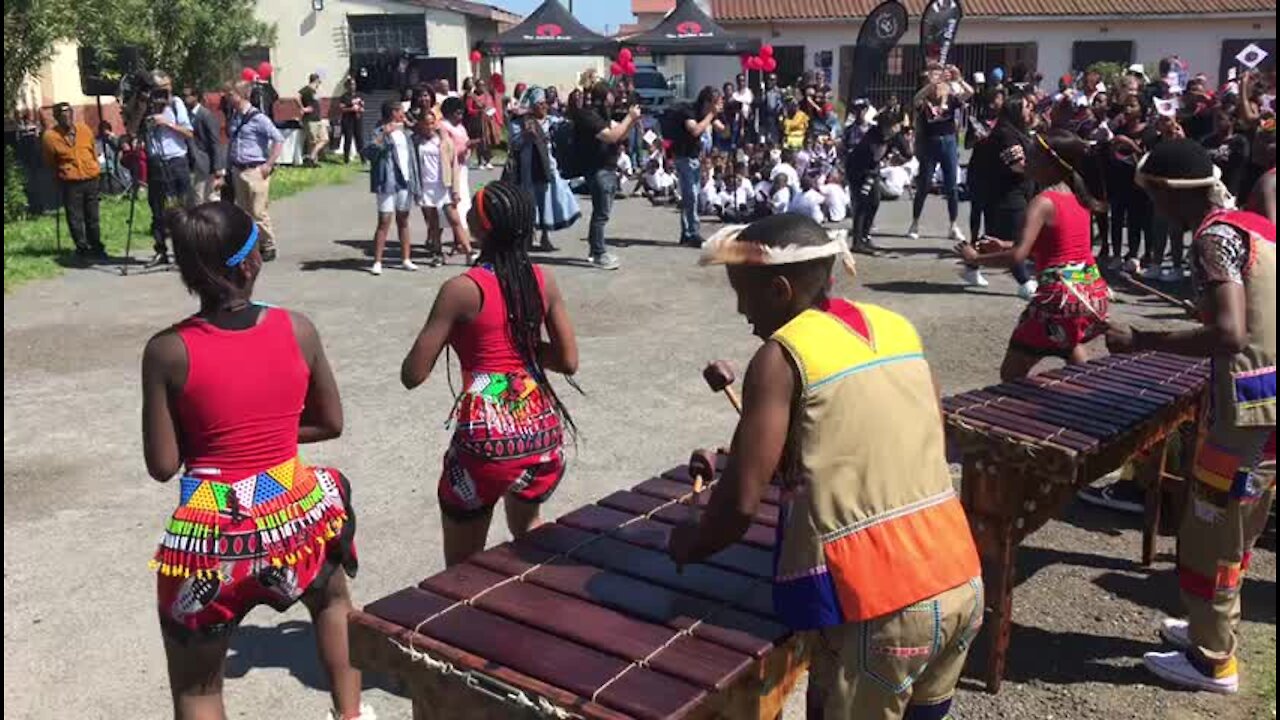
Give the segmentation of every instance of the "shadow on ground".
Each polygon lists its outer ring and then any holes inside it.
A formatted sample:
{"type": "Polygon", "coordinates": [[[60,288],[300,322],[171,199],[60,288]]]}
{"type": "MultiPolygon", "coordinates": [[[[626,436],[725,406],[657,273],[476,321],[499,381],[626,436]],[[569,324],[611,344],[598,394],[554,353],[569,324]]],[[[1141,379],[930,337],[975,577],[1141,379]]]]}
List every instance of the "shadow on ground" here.
{"type": "MultiPolygon", "coordinates": [[[[234,632],[227,658],[225,675],[229,678],[242,678],[254,669],[283,668],[306,687],[324,691],[329,691],[329,682],[320,664],[313,627],[310,623],[296,620],[271,627],[243,625],[234,632]]],[[[380,675],[366,673],[363,677],[363,690],[380,689],[399,696],[407,697],[394,681],[380,675]]]]}

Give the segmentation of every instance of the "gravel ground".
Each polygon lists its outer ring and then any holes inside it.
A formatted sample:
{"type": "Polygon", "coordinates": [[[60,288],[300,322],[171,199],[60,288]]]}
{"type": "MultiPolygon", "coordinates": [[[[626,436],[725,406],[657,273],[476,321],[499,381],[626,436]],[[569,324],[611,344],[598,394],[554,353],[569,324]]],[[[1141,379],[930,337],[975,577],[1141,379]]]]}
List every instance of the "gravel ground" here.
{"type": "MultiPolygon", "coordinates": [[[[168,713],[167,685],[146,564],[177,491],[148,481],[141,458],[137,374],[141,348],[150,334],[195,308],[172,272],[129,276],[87,269],[25,287],[6,299],[4,315],[4,697],[6,718],[162,717],[168,713]]],[[[434,486],[447,434],[443,427],[451,399],[444,377],[409,395],[399,387],[397,369],[441,282],[458,269],[371,276],[364,272],[372,227],[371,200],[360,183],[316,190],[277,204],[274,213],[283,259],[267,268],[258,296],[311,314],[322,334],[344,395],[347,425],[343,438],[308,451],[310,459],[340,465],[353,479],[360,518],[361,574],[354,587],[358,602],[368,602],[443,568],[434,486]]],[[[735,308],[722,272],[695,268],[693,252],[672,246],[679,226],[675,211],[632,198],[618,203],[610,230],[625,267],[615,274],[583,269],[585,222],[555,236],[563,251],[549,257],[571,306],[582,347],[581,395],[564,394],[583,434],[568,477],[546,510],[553,517],[682,461],[693,446],[725,443],[734,420],[728,404],[708,393],[698,373],[705,361],[722,356],[743,364],[756,344],[735,308]]],[[[1260,674],[1275,673],[1275,548],[1257,552],[1244,593],[1245,691],[1234,700],[1161,687],[1140,665],[1140,653],[1159,647],[1152,629],[1161,613],[1177,609],[1169,538],[1154,569],[1138,567],[1138,522],[1075,505],[1032,537],[1021,550],[1010,667],[1003,691],[994,697],[966,678],[956,705],[957,718],[1240,718],[1274,714],[1257,699],[1260,674]]],[[[926,210],[925,239],[882,238],[894,257],[861,260],[858,281],[843,291],[902,312],[916,323],[945,392],[994,383],[1005,342],[1021,306],[1008,275],[993,275],[991,288],[979,291],[958,287],[951,262],[937,259],[945,223],[940,200],[926,210]]],[[[304,611],[253,613],[233,642],[226,691],[230,716],[240,718],[322,716],[327,702],[304,611]]],[[[1121,294],[1117,312],[1149,322],[1175,323],[1176,311],[1121,294]]],[[[370,677],[368,699],[385,719],[409,717],[409,704],[370,677]]],[[[879,224],[886,233],[904,228],[910,208],[898,201],[884,205],[879,224]]],[[[801,717],[795,701],[786,717],[801,717]]]]}

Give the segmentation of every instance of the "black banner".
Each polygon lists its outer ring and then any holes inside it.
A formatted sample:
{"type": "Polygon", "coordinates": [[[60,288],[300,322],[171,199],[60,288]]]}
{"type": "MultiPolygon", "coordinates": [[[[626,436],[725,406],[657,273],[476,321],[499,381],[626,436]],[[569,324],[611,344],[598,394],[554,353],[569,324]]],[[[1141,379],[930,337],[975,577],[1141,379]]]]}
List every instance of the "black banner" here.
{"type": "Polygon", "coordinates": [[[872,77],[883,67],[889,52],[897,43],[907,29],[908,19],[905,7],[897,0],[887,0],[875,8],[864,21],[859,33],[852,63],[852,71],[848,86],[847,104],[852,105],[853,101],[865,96],[872,77]]]}
{"type": "Polygon", "coordinates": [[[963,13],[960,0],[931,0],[924,10],[920,27],[920,45],[924,49],[926,61],[935,61],[946,64],[952,46],[955,40],[963,13]]]}

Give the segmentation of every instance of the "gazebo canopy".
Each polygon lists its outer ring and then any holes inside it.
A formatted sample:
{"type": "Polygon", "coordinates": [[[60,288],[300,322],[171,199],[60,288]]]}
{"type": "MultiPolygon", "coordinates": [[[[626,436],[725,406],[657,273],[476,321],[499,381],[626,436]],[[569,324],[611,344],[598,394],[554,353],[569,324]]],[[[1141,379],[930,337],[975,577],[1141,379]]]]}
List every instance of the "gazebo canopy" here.
{"type": "Polygon", "coordinates": [[[728,31],[719,25],[700,8],[694,0],[679,0],[675,8],[662,19],[654,28],[622,39],[621,44],[640,54],[651,55],[729,55],[756,54],[761,48],[760,40],[745,34],[728,31]]]}
{"type": "Polygon", "coordinates": [[[520,23],[490,39],[477,42],[476,49],[489,56],[535,56],[614,55],[620,47],[616,41],[591,31],[583,25],[557,0],[546,0],[520,23]]]}

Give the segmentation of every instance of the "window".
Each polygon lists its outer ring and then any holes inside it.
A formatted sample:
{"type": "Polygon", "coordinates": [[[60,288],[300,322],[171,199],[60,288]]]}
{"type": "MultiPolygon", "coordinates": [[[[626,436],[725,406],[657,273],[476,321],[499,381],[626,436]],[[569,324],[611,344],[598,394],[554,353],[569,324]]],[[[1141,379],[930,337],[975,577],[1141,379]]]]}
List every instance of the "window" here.
{"type": "Polygon", "coordinates": [[[1094,64],[1101,62],[1107,62],[1128,66],[1133,60],[1133,41],[1078,41],[1073,43],[1071,69],[1078,71],[1084,71],[1094,64]]]}
{"type": "Polygon", "coordinates": [[[886,74],[894,76],[903,74],[904,61],[903,58],[903,46],[896,46],[892,48],[887,57],[887,63],[886,74]]]}
{"type": "Polygon", "coordinates": [[[393,15],[349,15],[348,20],[351,39],[351,55],[383,53],[427,54],[427,39],[424,15],[393,15]]]}
{"type": "Polygon", "coordinates": [[[777,63],[776,73],[780,87],[787,87],[796,85],[805,70],[806,55],[804,46],[775,46],[774,57],[777,63]]]}

